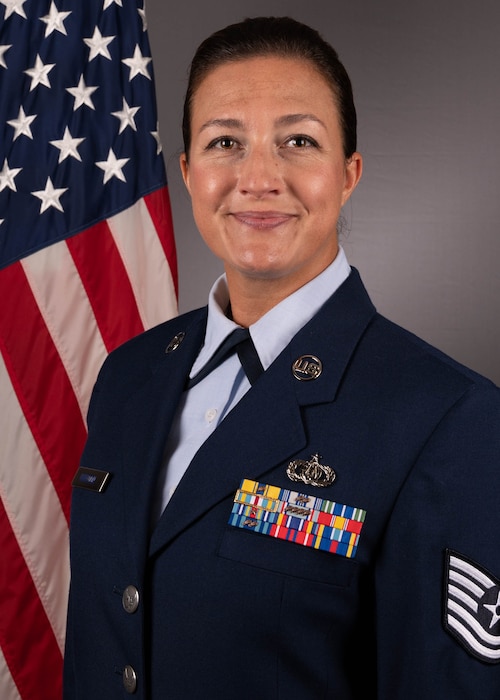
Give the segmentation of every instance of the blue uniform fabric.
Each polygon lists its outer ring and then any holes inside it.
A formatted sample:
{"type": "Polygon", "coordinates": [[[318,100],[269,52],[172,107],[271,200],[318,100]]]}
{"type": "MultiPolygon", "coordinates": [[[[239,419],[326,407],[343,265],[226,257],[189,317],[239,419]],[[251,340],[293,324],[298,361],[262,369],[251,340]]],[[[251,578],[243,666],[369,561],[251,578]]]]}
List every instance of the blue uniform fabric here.
{"type": "MultiPolygon", "coordinates": [[[[296,336],[199,449],[157,524],[151,525],[151,507],[168,432],[190,370],[203,341],[207,308],[184,314],[128,342],[108,357],[97,380],[89,411],[89,438],[80,464],[111,473],[103,493],[74,488],[71,518],[71,585],[65,661],[65,700],[111,700],[128,697],[121,678],[126,665],[132,666],[138,678],[134,698],[157,700],[239,699],[294,700],[499,700],[500,664],[482,660],[445,624],[449,550],[500,578],[500,391],[491,383],[376,313],[355,269],[350,276],[296,336]],[[355,557],[350,558],[228,525],[235,493],[244,478],[366,510],[355,557]],[[295,483],[286,474],[292,460],[309,460],[316,454],[337,473],[335,481],[325,488],[295,483]],[[315,379],[300,382],[292,373],[292,363],[303,355],[319,357],[323,372],[315,379]],[[133,614],[123,609],[122,593],[131,584],[139,590],[139,606],[133,614]],[[184,337],[173,352],[164,352],[174,335],[184,337]]],[[[493,612],[488,633],[494,640],[500,633],[493,612]]]]}

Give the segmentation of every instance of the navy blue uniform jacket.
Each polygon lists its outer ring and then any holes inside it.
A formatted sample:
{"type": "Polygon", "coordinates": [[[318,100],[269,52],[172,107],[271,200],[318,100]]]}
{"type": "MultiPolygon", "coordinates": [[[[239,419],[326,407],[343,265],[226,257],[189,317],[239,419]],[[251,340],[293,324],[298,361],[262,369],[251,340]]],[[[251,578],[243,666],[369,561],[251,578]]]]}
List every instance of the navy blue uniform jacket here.
{"type": "Polygon", "coordinates": [[[500,504],[500,391],[493,385],[376,313],[355,270],[347,280],[290,343],[197,452],[157,525],[150,526],[151,506],[166,439],[189,372],[204,339],[207,308],[181,315],[131,340],[110,355],[100,373],[89,408],[89,434],[81,465],[111,473],[103,492],[74,488],[71,518],[71,585],[65,663],[65,700],[111,700],[130,697],[121,679],[126,666],[135,669],[135,698],[158,700],[256,700],[464,700],[500,700],[500,504]],[[228,525],[234,496],[243,478],[301,492],[367,511],[355,555],[351,558],[228,525]],[[320,487],[292,482],[286,472],[291,460],[309,460],[315,454],[338,475],[332,485],[320,487]],[[311,381],[297,381],[290,366],[303,355],[315,355],[323,363],[322,375],[311,381]],[[121,602],[124,590],[132,584],[140,592],[137,610],[128,613],[121,602]],[[174,335],[186,334],[176,350],[165,352],[174,335]]]}

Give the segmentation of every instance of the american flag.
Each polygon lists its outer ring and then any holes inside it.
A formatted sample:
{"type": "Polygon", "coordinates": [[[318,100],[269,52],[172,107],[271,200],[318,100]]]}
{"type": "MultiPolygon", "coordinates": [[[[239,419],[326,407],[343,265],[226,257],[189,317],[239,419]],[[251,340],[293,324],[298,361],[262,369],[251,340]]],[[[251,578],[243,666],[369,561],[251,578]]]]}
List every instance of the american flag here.
{"type": "Polygon", "coordinates": [[[60,698],[69,572],[68,535],[71,484],[86,437],[86,413],[92,387],[105,356],[121,342],[177,313],[177,267],[165,171],[158,130],[153,71],[143,3],[136,0],[0,0],[0,593],[0,699],[5,700],[50,700],[60,698]]]}

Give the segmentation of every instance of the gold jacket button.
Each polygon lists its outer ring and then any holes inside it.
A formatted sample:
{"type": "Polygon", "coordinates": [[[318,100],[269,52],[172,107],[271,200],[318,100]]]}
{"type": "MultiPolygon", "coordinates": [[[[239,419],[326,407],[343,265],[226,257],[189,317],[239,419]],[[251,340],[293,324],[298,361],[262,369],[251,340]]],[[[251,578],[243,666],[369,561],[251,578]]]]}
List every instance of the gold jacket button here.
{"type": "Polygon", "coordinates": [[[122,597],[122,601],[123,607],[126,612],[130,614],[135,613],[139,605],[139,593],[136,587],[132,585],[128,585],[124,591],[122,597]]]}
{"type": "Polygon", "coordinates": [[[133,667],[129,665],[126,665],[123,671],[123,684],[124,688],[127,693],[132,694],[136,691],[137,685],[137,676],[135,671],[133,667]]]}

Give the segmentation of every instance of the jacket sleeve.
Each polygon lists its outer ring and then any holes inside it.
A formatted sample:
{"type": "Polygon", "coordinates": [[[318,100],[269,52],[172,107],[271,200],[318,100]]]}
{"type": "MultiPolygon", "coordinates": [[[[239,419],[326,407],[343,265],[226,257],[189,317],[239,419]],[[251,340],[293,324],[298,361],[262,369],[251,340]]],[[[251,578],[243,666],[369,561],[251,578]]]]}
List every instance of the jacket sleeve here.
{"type": "Polygon", "coordinates": [[[378,647],[379,697],[394,700],[441,700],[446,697],[455,700],[499,700],[500,689],[500,390],[487,382],[476,384],[449,410],[432,433],[402,488],[391,515],[378,562],[375,583],[378,647]]]}

